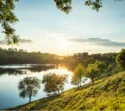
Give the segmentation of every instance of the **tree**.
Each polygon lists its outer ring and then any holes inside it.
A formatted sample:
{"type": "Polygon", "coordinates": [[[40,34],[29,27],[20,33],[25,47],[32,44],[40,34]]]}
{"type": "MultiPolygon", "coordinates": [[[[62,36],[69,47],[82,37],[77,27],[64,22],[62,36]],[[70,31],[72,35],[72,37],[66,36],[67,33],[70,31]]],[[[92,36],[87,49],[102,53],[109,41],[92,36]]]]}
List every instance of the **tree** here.
{"type": "Polygon", "coordinates": [[[80,87],[82,82],[82,79],[85,75],[85,68],[84,67],[80,62],[76,68],[75,68],[74,72],[71,83],[75,85],[79,85],[77,86],[80,87]]]}
{"type": "Polygon", "coordinates": [[[99,69],[97,64],[95,63],[93,64],[89,64],[87,68],[87,73],[86,77],[89,77],[92,81],[93,85],[96,77],[97,78],[100,74],[100,69],[99,69]]]}
{"type": "Polygon", "coordinates": [[[44,75],[42,82],[44,85],[45,83],[44,91],[47,93],[53,93],[51,92],[58,93],[59,95],[60,91],[62,91],[64,88],[64,84],[66,80],[67,76],[65,75],[58,75],[54,73],[52,74],[50,74],[44,75]]]}
{"type": "Polygon", "coordinates": [[[105,72],[105,71],[107,67],[105,63],[106,62],[97,61],[96,60],[95,65],[97,65],[98,69],[99,67],[100,72],[105,72]]]}
{"type": "Polygon", "coordinates": [[[118,54],[116,58],[116,62],[118,66],[119,67],[123,69],[124,71],[125,69],[125,49],[122,49],[120,53],[118,54]]]}
{"type": "MultiPolygon", "coordinates": [[[[61,9],[59,10],[66,12],[64,13],[69,13],[70,12],[72,8],[71,3],[72,5],[72,0],[54,0],[58,9],[61,9]]],[[[91,6],[93,10],[99,11],[99,10],[102,6],[102,0],[85,0],[85,5],[90,6],[91,6]]]]}
{"type": "MultiPolygon", "coordinates": [[[[57,8],[64,12],[68,14],[71,10],[72,8],[72,0],[54,0],[56,4],[57,8]]],[[[83,0],[85,1],[85,5],[88,6],[90,6],[92,9],[97,11],[97,13],[102,6],[103,6],[102,3],[103,0],[83,0]]],[[[113,0],[116,1],[121,1],[119,0],[113,0]]]]}
{"type": "Polygon", "coordinates": [[[0,0],[0,22],[3,29],[4,29],[3,32],[4,33],[6,34],[6,38],[9,45],[10,44],[17,43],[18,41],[18,37],[19,36],[15,35],[15,29],[12,28],[10,24],[17,22],[18,20],[15,15],[13,11],[15,7],[14,3],[20,0],[0,0]]]}
{"type": "Polygon", "coordinates": [[[113,65],[109,65],[107,70],[108,72],[108,76],[111,76],[112,75],[112,71],[114,67],[113,65]]]}
{"type": "Polygon", "coordinates": [[[29,104],[31,101],[32,96],[35,96],[40,88],[40,80],[35,77],[27,77],[25,78],[19,82],[18,88],[20,91],[19,96],[20,94],[20,97],[24,98],[29,97],[29,104]]]}

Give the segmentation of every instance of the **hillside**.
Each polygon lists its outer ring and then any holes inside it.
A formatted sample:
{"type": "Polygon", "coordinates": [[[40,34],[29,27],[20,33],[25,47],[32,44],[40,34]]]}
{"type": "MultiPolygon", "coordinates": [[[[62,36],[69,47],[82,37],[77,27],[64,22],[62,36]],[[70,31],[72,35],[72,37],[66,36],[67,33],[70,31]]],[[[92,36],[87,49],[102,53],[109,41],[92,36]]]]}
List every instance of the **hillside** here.
{"type": "Polygon", "coordinates": [[[120,72],[122,73],[114,74],[114,75],[104,79],[97,81],[96,81],[94,86],[90,83],[86,85],[85,85],[79,89],[75,88],[70,90],[63,93],[59,96],[53,97],[44,98],[33,102],[29,104],[24,105],[9,109],[10,110],[45,110],[43,109],[52,110],[121,110],[125,109],[125,72],[120,72]]]}

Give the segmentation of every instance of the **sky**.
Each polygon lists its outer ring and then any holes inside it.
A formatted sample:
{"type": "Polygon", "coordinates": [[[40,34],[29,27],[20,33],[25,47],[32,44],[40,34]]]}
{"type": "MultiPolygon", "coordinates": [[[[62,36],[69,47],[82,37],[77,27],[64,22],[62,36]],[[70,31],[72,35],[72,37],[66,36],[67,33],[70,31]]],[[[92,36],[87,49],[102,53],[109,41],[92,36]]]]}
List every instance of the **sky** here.
{"type": "MultiPolygon", "coordinates": [[[[72,9],[70,13],[69,14],[65,14],[65,13],[57,9],[54,0],[20,0],[20,1],[16,3],[16,7],[14,11],[16,15],[19,20],[20,21],[12,25],[16,30],[16,34],[20,36],[20,43],[13,47],[24,49],[30,51],[39,51],[45,53],[51,53],[61,55],[70,55],[74,53],[82,52],[97,53],[117,52],[120,51],[122,47],[123,49],[125,46],[125,22],[124,24],[125,16],[125,0],[118,2],[113,1],[115,0],[103,0],[103,7],[99,10],[101,11],[97,12],[93,10],[89,7],[84,5],[85,0],[72,0],[72,9]]],[[[0,40],[0,47],[8,48],[13,46],[8,46],[6,45],[2,42],[4,37],[2,34],[2,38],[0,40]]]]}

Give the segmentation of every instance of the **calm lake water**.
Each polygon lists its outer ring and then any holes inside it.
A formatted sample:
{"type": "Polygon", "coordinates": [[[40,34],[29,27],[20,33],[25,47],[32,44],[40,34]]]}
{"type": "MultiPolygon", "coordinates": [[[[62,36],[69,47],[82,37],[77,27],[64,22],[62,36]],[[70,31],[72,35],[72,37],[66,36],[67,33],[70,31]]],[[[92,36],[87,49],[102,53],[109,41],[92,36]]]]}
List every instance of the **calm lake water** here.
{"type": "MultiPolygon", "coordinates": [[[[19,81],[26,77],[38,77],[41,81],[45,74],[53,73],[60,74],[64,74],[68,75],[68,80],[65,84],[65,86],[64,90],[67,90],[73,87],[75,87],[70,83],[73,73],[71,71],[67,71],[69,70],[63,68],[49,69],[50,67],[49,65],[45,66],[49,68],[41,67],[37,67],[40,65],[32,65],[29,64],[25,65],[10,65],[0,66],[0,109],[8,108],[10,107],[17,106],[19,105],[28,103],[28,98],[22,99],[24,98],[20,98],[19,94],[18,85],[19,81]]],[[[32,101],[45,97],[46,97],[46,93],[43,90],[45,85],[41,84],[41,88],[38,93],[35,97],[32,97],[32,101]]],[[[90,80],[85,81],[87,82],[90,80]]]]}

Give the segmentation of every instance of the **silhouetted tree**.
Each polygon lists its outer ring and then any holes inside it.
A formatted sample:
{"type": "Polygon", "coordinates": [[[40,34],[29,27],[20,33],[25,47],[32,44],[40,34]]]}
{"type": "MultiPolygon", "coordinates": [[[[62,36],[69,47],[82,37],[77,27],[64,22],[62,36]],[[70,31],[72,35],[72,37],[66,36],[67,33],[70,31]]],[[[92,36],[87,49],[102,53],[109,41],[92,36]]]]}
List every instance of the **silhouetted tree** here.
{"type": "Polygon", "coordinates": [[[27,77],[25,78],[19,82],[18,88],[20,91],[19,96],[20,94],[20,97],[24,98],[29,97],[29,104],[31,101],[32,96],[35,96],[40,88],[40,80],[35,77],[27,77]]]}

